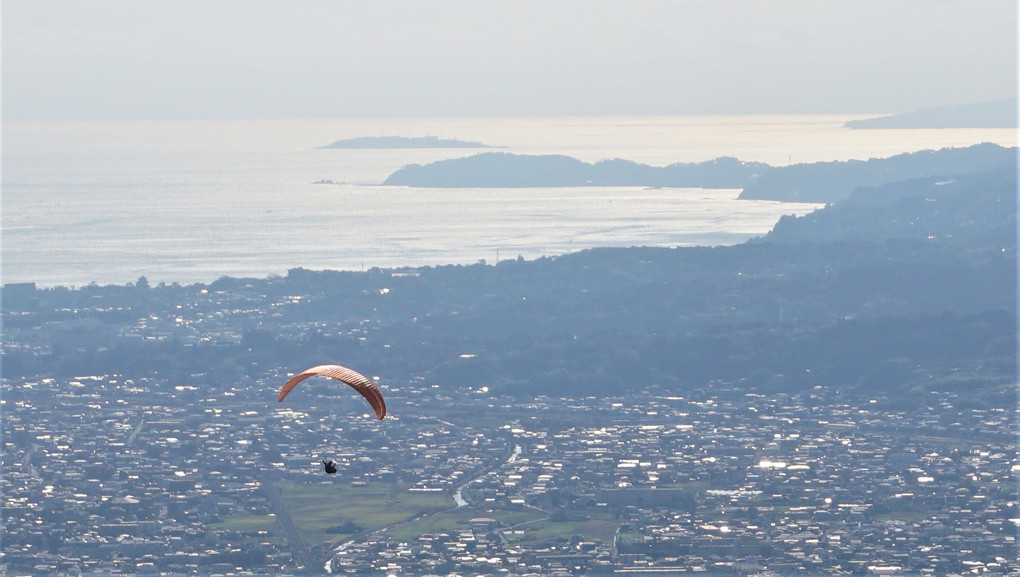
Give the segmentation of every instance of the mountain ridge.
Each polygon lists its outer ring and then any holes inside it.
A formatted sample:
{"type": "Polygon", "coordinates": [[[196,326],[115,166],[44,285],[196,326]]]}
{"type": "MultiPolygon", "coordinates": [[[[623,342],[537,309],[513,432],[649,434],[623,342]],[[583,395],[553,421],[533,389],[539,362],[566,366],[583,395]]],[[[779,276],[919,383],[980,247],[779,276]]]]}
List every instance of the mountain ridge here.
{"type": "Polygon", "coordinates": [[[660,167],[619,159],[587,163],[565,155],[522,155],[505,152],[488,152],[462,158],[438,161],[424,165],[412,164],[395,171],[382,184],[391,186],[454,188],[492,188],[590,186],[629,186],[695,188],[739,188],[743,199],[830,203],[846,198],[855,189],[862,186],[876,186],[901,180],[931,176],[948,177],[998,168],[1016,166],[1017,148],[1007,148],[989,142],[961,148],[947,148],[906,153],[886,158],[801,164],[779,167],[727,157],[696,163],[677,163],[660,167]]]}

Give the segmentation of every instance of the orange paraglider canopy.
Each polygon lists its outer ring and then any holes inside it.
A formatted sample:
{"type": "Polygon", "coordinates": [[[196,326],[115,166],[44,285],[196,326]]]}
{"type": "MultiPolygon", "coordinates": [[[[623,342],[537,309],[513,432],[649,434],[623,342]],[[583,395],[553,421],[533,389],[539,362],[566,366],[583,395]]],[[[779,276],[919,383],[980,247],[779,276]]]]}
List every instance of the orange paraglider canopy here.
{"type": "Polygon", "coordinates": [[[310,368],[296,375],[285,383],[279,392],[278,401],[282,402],[287,395],[303,380],[316,375],[326,376],[342,382],[353,388],[367,400],[373,409],[378,419],[383,419],[386,413],[385,403],[380,391],[372,381],[360,373],[340,365],[328,364],[310,368]]]}

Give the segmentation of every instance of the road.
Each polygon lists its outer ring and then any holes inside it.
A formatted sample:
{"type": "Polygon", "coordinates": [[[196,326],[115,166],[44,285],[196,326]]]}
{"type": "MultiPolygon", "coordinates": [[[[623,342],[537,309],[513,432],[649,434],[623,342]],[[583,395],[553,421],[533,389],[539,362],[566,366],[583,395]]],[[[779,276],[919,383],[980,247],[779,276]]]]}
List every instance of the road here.
{"type": "Polygon", "coordinates": [[[279,490],[272,482],[268,473],[264,473],[262,477],[262,487],[269,500],[277,521],[282,527],[291,546],[292,552],[300,570],[306,570],[312,566],[312,562],[309,548],[301,533],[294,523],[285,506],[279,490]]]}

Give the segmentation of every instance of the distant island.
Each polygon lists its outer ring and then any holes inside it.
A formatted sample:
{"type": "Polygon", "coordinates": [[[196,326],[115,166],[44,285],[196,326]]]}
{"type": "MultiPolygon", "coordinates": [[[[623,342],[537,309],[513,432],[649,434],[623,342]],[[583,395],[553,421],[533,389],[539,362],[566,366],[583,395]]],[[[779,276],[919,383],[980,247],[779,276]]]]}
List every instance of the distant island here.
{"type": "Polygon", "coordinates": [[[439,148],[496,148],[496,147],[473,141],[465,141],[454,139],[441,139],[435,136],[413,137],[389,136],[381,136],[379,137],[359,137],[348,139],[340,140],[319,148],[330,149],[399,149],[418,148],[422,149],[439,148]]]}
{"type": "Polygon", "coordinates": [[[922,129],[945,128],[1014,128],[1018,126],[1018,98],[1007,99],[966,105],[938,107],[911,112],[873,118],[849,121],[843,126],[853,129],[922,129]]]}
{"type": "Polygon", "coordinates": [[[382,184],[396,186],[448,188],[496,188],[586,186],[628,186],[694,188],[740,188],[740,199],[832,203],[846,198],[857,188],[879,186],[897,181],[933,176],[945,177],[1004,168],[1016,168],[1017,147],[1007,148],[989,142],[964,148],[947,148],[937,151],[927,150],[878,159],[810,163],[779,167],[727,157],[696,163],[679,163],[658,167],[619,159],[607,160],[591,164],[564,155],[522,155],[500,152],[487,152],[468,157],[405,166],[389,176],[382,184]]]}

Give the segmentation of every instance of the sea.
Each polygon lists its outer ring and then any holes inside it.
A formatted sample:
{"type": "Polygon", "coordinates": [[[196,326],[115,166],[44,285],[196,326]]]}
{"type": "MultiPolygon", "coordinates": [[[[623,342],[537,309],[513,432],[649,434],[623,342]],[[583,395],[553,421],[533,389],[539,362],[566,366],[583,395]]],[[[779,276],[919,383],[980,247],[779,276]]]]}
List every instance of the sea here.
{"type": "Polygon", "coordinates": [[[151,283],[208,283],[222,277],[262,278],[286,274],[289,269],[342,270],[436,266],[556,256],[596,247],[672,247],[733,245],[767,233],[782,215],[804,215],[821,207],[817,204],[738,200],[739,190],[620,187],[509,188],[414,188],[382,185],[387,176],[405,165],[422,164],[495,150],[518,154],[561,154],[589,162],[618,158],[656,166],[703,161],[725,156],[774,165],[889,157],[901,153],[990,142],[1016,147],[1016,129],[852,130],[842,124],[868,115],[680,116],[223,120],[128,122],[4,122],[3,127],[1,282],[33,283],[41,287],[128,284],[144,276],[151,283]],[[367,136],[433,137],[478,142],[497,148],[369,149],[324,148],[334,141],[367,136]]]}

